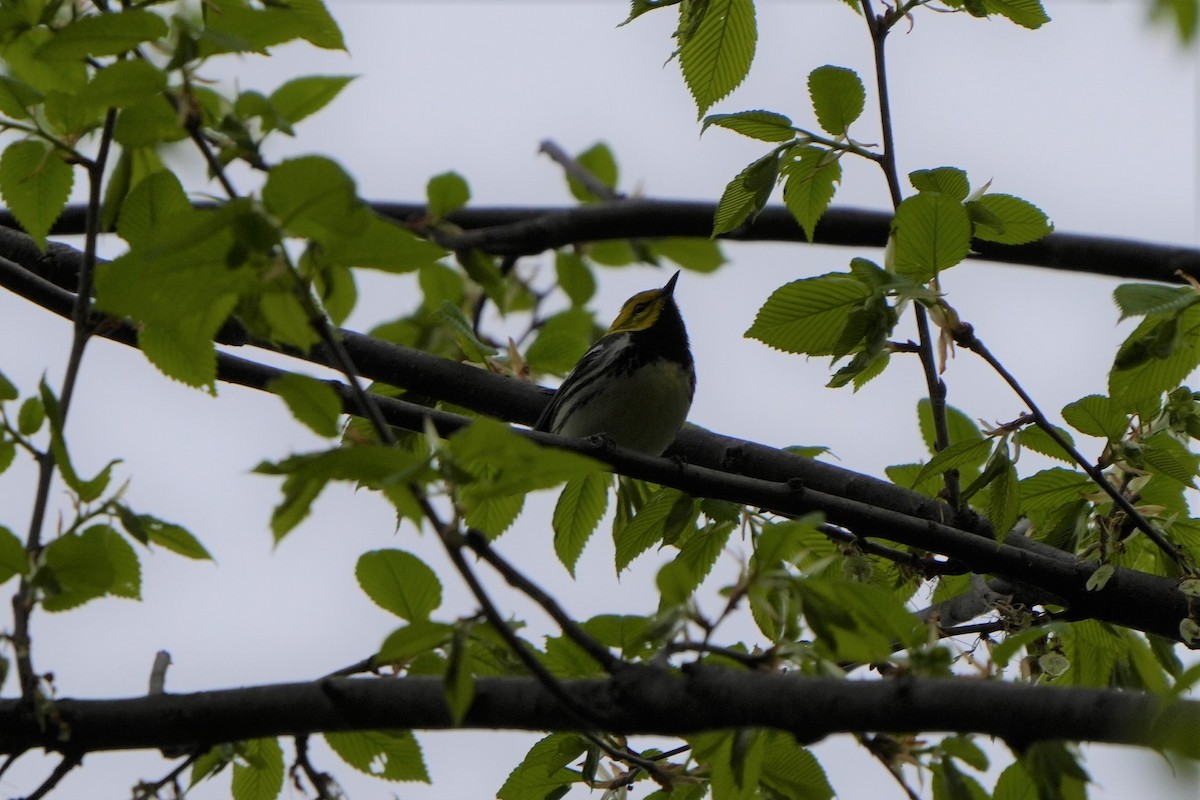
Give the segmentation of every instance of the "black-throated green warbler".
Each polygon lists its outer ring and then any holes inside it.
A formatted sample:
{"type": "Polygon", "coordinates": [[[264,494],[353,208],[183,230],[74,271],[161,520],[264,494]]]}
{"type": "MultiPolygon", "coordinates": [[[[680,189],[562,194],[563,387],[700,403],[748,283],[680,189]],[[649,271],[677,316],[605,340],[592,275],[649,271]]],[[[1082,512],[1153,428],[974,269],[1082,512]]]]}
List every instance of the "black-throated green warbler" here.
{"type": "Polygon", "coordinates": [[[603,436],[615,444],[656,456],[666,451],[687,418],[695,388],[695,373],[686,330],[672,293],[680,273],[676,272],[663,288],[641,292],[628,299],[607,332],[584,355],[564,381],[535,425],[535,429],[569,437],[603,436]]]}

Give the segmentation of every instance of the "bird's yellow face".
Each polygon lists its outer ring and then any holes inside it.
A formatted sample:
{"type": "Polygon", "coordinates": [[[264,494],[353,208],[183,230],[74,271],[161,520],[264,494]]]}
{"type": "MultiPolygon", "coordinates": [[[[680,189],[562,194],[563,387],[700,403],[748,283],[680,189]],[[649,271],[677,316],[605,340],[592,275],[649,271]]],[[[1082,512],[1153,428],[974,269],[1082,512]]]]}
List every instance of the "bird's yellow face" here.
{"type": "Polygon", "coordinates": [[[606,334],[640,331],[652,327],[658,319],[663,309],[672,298],[674,286],[679,274],[678,271],[663,288],[640,292],[627,300],[606,334]]]}

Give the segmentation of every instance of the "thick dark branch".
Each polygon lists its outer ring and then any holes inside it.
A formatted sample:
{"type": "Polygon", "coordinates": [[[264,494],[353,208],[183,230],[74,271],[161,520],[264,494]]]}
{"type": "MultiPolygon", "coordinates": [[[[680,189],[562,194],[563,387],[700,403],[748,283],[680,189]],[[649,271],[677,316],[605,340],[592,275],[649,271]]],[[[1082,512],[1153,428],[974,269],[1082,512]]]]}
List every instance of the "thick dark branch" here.
{"type": "MultiPolygon", "coordinates": [[[[500,255],[527,255],[580,242],[636,238],[685,237],[709,238],[716,207],[714,203],[670,200],[631,199],[578,207],[464,208],[447,219],[464,230],[462,235],[447,238],[443,243],[454,248],[477,248],[500,255]]],[[[1036,243],[1014,246],[981,241],[972,243],[977,258],[988,261],[1143,280],[1178,282],[1177,270],[1200,278],[1200,249],[1110,237],[1055,232],[1036,243]]],[[[854,247],[883,247],[888,235],[892,214],[880,211],[830,207],[815,229],[814,243],[854,247]]],[[[790,213],[783,206],[769,206],[751,223],[721,237],[729,240],[796,242],[808,241],[790,213]]],[[[425,205],[388,202],[372,203],[376,211],[399,220],[418,223],[425,215],[425,205]]],[[[83,206],[69,206],[51,231],[53,235],[77,234],[83,231],[83,206]]],[[[0,210],[0,225],[17,227],[10,215],[0,210]]]]}
{"type": "MultiPolygon", "coordinates": [[[[1088,591],[1086,581],[1099,566],[1011,532],[998,545],[986,520],[966,513],[956,515],[945,504],[871,477],[750,442],[686,427],[667,454],[681,459],[651,457],[533,432],[527,434],[539,442],[564,446],[607,462],[622,474],[671,486],[694,495],[725,499],[785,514],[823,512],[828,520],[861,536],[887,539],[958,559],[976,572],[997,574],[1037,587],[1070,606],[1072,616],[1097,619],[1180,640],[1179,623],[1191,614],[1187,599],[1172,580],[1120,567],[1100,590],[1088,591]]],[[[346,331],[343,344],[365,377],[409,389],[509,421],[532,424],[549,396],[540,387],[346,331]]],[[[0,257],[0,284],[27,295],[60,314],[71,307],[72,296],[0,257]]],[[[444,435],[466,424],[464,419],[405,402],[380,398],[378,402],[389,423],[419,431],[428,417],[444,435]]],[[[281,372],[222,352],[219,358],[219,378],[263,390],[281,372]]],[[[103,332],[116,340],[135,345],[132,326],[115,324],[103,332]]],[[[351,413],[353,396],[346,385],[331,381],[351,413]]],[[[311,358],[326,364],[318,347],[311,358]]]]}
{"type": "MultiPolygon", "coordinates": [[[[919,678],[855,681],[701,667],[685,669],[682,675],[642,667],[609,679],[564,681],[563,687],[609,731],[622,734],[678,735],[736,727],[768,727],[790,732],[803,742],[814,742],[832,734],[865,731],[895,732],[920,731],[975,732],[1000,738],[1018,748],[1038,740],[1071,740],[1174,747],[1193,755],[1200,751],[1200,740],[1184,734],[1200,725],[1200,701],[1166,703],[1154,695],[1125,691],[1042,687],[998,681],[935,680],[919,678]]],[[[457,727],[446,706],[444,684],[438,676],[371,679],[348,679],[113,700],[56,700],[55,711],[63,724],[46,731],[13,700],[0,702],[0,752],[10,753],[38,747],[78,754],[107,750],[196,747],[231,740],[363,729],[447,729],[457,727]],[[66,741],[57,737],[62,729],[71,732],[66,741]]],[[[529,678],[478,678],[475,699],[461,727],[476,729],[578,730],[578,721],[536,680],[529,678]]]]}

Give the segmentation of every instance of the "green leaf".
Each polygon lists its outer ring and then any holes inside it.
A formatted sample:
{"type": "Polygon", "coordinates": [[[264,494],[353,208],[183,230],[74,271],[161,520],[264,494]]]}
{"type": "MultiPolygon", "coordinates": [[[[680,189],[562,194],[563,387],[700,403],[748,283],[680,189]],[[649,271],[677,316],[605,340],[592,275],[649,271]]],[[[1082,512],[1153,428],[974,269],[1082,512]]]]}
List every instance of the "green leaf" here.
{"type": "Polygon", "coordinates": [[[79,499],[86,503],[97,500],[107,487],[111,477],[111,470],[118,460],[111,461],[92,479],[84,479],[79,476],[70,457],[65,438],[62,431],[62,417],[58,401],[44,378],[39,385],[39,395],[50,423],[51,451],[54,455],[60,473],[69,487],[79,495],[79,499]]]}
{"type": "Polygon", "coordinates": [[[17,417],[17,431],[24,436],[31,436],[39,430],[45,421],[46,415],[45,407],[40,398],[32,396],[25,399],[20,406],[17,417]]]}
{"type": "Polygon", "coordinates": [[[191,205],[177,177],[171,171],[163,170],[149,175],[134,185],[122,203],[118,223],[118,234],[132,246],[141,245],[151,240],[154,233],[165,225],[165,221],[176,215],[186,215],[191,213],[191,205]]]}
{"type": "Polygon", "coordinates": [[[198,560],[214,560],[212,556],[197,538],[183,527],[146,514],[137,514],[130,508],[121,504],[117,504],[118,517],[126,531],[137,540],[144,543],[154,543],[185,557],[198,560]]]}
{"type": "Polygon", "coordinates": [[[447,301],[443,301],[433,315],[436,320],[448,328],[463,354],[471,362],[481,364],[486,363],[487,358],[496,354],[497,350],[481,341],[477,336],[470,321],[459,306],[454,305],[447,301]]]}
{"type": "Polygon", "coordinates": [[[216,210],[194,210],[189,208],[162,221],[126,254],[98,268],[96,278],[97,306],[112,314],[132,317],[142,323],[139,343],[149,359],[166,374],[193,386],[211,386],[215,380],[215,351],[211,340],[236,305],[239,293],[259,290],[261,282],[247,267],[232,267],[228,259],[234,243],[232,230],[240,214],[251,213],[247,202],[236,201],[216,210]]]}
{"type": "Polygon", "coordinates": [[[563,796],[557,791],[581,780],[579,773],[566,767],[578,759],[587,749],[587,742],[575,733],[554,733],[540,740],[533,746],[519,765],[514,768],[496,795],[498,800],[546,800],[563,796]]]}
{"type": "Polygon", "coordinates": [[[383,492],[403,517],[418,519],[423,518],[406,486],[409,481],[419,480],[428,469],[427,456],[397,448],[378,445],[358,445],[293,456],[277,463],[262,462],[253,470],[259,474],[287,476],[283,486],[283,499],[272,515],[272,530],[278,542],[307,516],[310,507],[330,480],[350,481],[383,492]]]}
{"type": "Polygon", "coordinates": [[[844,136],[850,125],[864,112],[865,90],[861,80],[854,70],[836,66],[826,65],[813,70],[808,77],[808,88],[819,124],[827,132],[836,137],[844,136]]]}
{"type": "Polygon", "coordinates": [[[366,774],[389,781],[411,781],[429,783],[430,780],[420,745],[411,731],[401,730],[364,731],[325,733],[324,739],[333,751],[350,766],[366,774]]]}
{"type": "Polygon", "coordinates": [[[452,638],[447,656],[447,665],[443,680],[447,706],[449,707],[455,725],[460,727],[475,698],[475,684],[474,677],[468,664],[468,641],[465,628],[460,625],[452,638]]]}
{"type": "Polygon", "coordinates": [[[555,507],[552,520],[555,553],[571,575],[575,578],[575,566],[587,542],[596,529],[607,508],[610,478],[604,473],[596,472],[568,481],[565,485],[555,507]]]}
{"type": "Polygon", "coordinates": [[[81,91],[87,81],[87,69],[82,60],[72,61],[51,61],[43,58],[40,52],[42,46],[53,39],[55,35],[47,26],[39,26],[24,31],[10,41],[7,36],[4,57],[6,72],[13,78],[19,80],[38,92],[46,93],[56,90],[71,94],[81,91]]]}
{"type": "Polygon", "coordinates": [[[766,730],[754,728],[740,728],[687,737],[697,761],[708,768],[711,773],[711,789],[714,800],[750,800],[758,796],[758,784],[761,779],[765,750],[766,730]]]}
{"type": "Polygon", "coordinates": [[[10,440],[0,440],[0,474],[3,474],[11,466],[15,459],[16,453],[16,444],[10,440]]]}
{"type": "Polygon", "coordinates": [[[983,464],[992,448],[990,441],[985,439],[973,440],[968,439],[954,442],[934,455],[924,466],[913,481],[914,486],[935,475],[940,475],[963,466],[976,467],[983,464]]]}
{"type": "Polygon", "coordinates": [[[243,742],[238,745],[239,757],[234,763],[231,790],[233,800],[276,800],[282,788],[284,773],[284,763],[282,749],[275,738],[263,738],[243,742]]]}
{"type": "Polygon", "coordinates": [[[996,460],[995,477],[989,484],[990,490],[988,508],[988,516],[998,538],[1003,538],[1013,527],[1020,516],[1021,500],[1019,480],[1015,466],[1006,454],[998,452],[996,460]]]}
{"type": "Polygon", "coordinates": [[[754,56],[757,32],[753,0],[709,0],[703,10],[702,15],[691,34],[680,41],[680,62],[685,81],[698,107],[698,117],[703,116],[712,105],[726,96],[741,84],[748,72],[754,56]]]}
{"type": "Polygon", "coordinates": [[[752,110],[728,114],[716,114],[705,117],[702,128],[702,134],[710,125],[725,128],[757,140],[769,142],[785,142],[795,138],[797,133],[789,117],[774,112],[762,110],[752,110]]]}
{"type": "Polygon", "coordinates": [[[1200,466],[1200,457],[1193,453],[1183,444],[1166,432],[1160,432],[1142,441],[1142,452],[1146,467],[1155,473],[1163,475],[1195,489],[1194,479],[1200,466]]]}
{"type": "Polygon", "coordinates": [[[322,109],[334,99],[356,76],[305,76],[288,81],[271,93],[269,101],[278,115],[292,125],[322,109]]]}
{"type": "Polygon", "coordinates": [[[71,60],[93,57],[121,54],[144,42],[159,39],[168,35],[168,26],[161,16],[142,9],[127,9],[118,13],[105,13],[80,18],[56,32],[52,38],[38,49],[37,57],[48,61],[71,60]]]}
{"type": "Polygon", "coordinates": [[[115,62],[97,71],[80,98],[96,108],[122,108],[145,101],[161,93],[166,87],[166,75],[146,61],[136,59],[115,62]]]}
{"type": "Polygon", "coordinates": [[[1042,740],[1029,745],[1020,755],[1019,765],[1023,766],[1038,789],[1037,796],[1040,800],[1084,800],[1086,796],[1086,784],[1090,782],[1090,778],[1079,762],[1080,757],[1074,745],[1062,741],[1042,740]]]}
{"type": "Polygon", "coordinates": [[[518,493],[508,495],[488,497],[474,501],[467,510],[464,518],[468,526],[479,530],[493,541],[509,529],[519,516],[524,507],[525,495],[518,493]]]}
{"type": "Polygon", "coordinates": [[[405,551],[388,549],[367,552],[358,559],[355,574],[362,589],[380,607],[412,622],[428,619],[429,615],[442,604],[442,586],[435,572],[418,557],[405,551]]]}
{"type": "Polygon", "coordinates": [[[974,224],[974,237],[981,240],[1013,245],[1024,244],[1039,240],[1053,231],[1053,226],[1044,212],[1035,205],[1015,196],[1004,194],[986,194],[977,200],[966,203],[966,209],[974,224]]]}
{"type": "Polygon", "coordinates": [[[689,270],[702,273],[711,273],[726,262],[718,242],[711,239],[675,237],[654,240],[644,244],[652,255],[664,257],[689,270]]]}
{"type": "Polygon", "coordinates": [[[952,167],[938,167],[938,168],[919,170],[909,173],[909,181],[918,192],[933,192],[945,194],[957,201],[961,202],[965,200],[969,193],[969,183],[966,172],[960,169],[952,167]]]}
{"type": "MultiPolygon", "coordinates": [[[[952,406],[946,406],[945,415],[950,444],[968,440],[977,441],[982,440],[983,436],[977,425],[967,414],[952,406]]],[[[922,437],[931,456],[936,452],[935,445],[936,438],[932,412],[932,406],[928,398],[923,398],[918,403],[918,420],[922,437]]]]}
{"type": "Polygon", "coordinates": [[[781,165],[781,171],[784,181],[783,199],[787,208],[803,229],[808,240],[813,241],[815,227],[831,203],[842,174],[840,161],[834,152],[817,147],[808,146],[789,150],[781,165]]]}
{"type": "MultiPolygon", "coordinates": [[[[660,541],[677,534],[681,528],[680,519],[690,513],[691,519],[695,518],[695,501],[689,496],[677,490],[663,486],[651,496],[628,523],[614,529],[615,561],[618,575],[638,556],[660,541]]],[[[684,525],[690,520],[683,518],[684,525]]]]}
{"type": "Polygon", "coordinates": [[[374,664],[406,664],[419,656],[429,653],[445,645],[452,637],[454,630],[453,626],[424,619],[419,619],[410,624],[397,629],[387,636],[373,660],[374,664]]]}
{"type": "Polygon", "coordinates": [[[16,575],[27,575],[30,570],[30,564],[29,557],[23,545],[16,535],[6,527],[0,524],[0,585],[16,575]]]}
{"type": "Polygon", "coordinates": [[[595,322],[592,313],[579,308],[571,308],[547,318],[540,327],[536,338],[526,351],[525,358],[530,368],[537,373],[564,374],[571,370],[588,349],[595,337],[595,322]]]}
{"type": "Polygon", "coordinates": [[[969,736],[959,735],[944,738],[939,745],[942,752],[964,762],[973,768],[980,771],[986,771],[989,766],[989,760],[986,754],[969,736]]]}
{"type": "Polygon", "coordinates": [[[268,389],[281,396],[294,417],[320,436],[331,438],[337,436],[340,431],[340,419],[343,412],[343,406],[341,400],[333,388],[323,381],[304,375],[286,373],[270,383],[268,389]]]}
{"type": "Polygon", "coordinates": [[[1040,794],[1036,785],[1019,761],[1011,764],[1002,771],[996,783],[993,793],[992,800],[1039,800],[1040,794]]]}
{"type": "MultiPolygon", "coordinates": [[[[1035,426],[1029,426],[1018,432],[1016,440],[1020,446],[1041,454],[1073,465],[1075,461],[1069,452],[1065,449],[1041,427],[1035,426]]],[[[1073,439],[1068,431],[1054,425],[1054,430],[1070,444],[1074,444],[1073,439]]]]}
{"type": "Polygon", "coordinates": [[[468,508],[485,499],[526,493],[555,486],[569,480],[606,469],[600,462],[562,449],[540,447],[498,421],[480,418],[448,440],[448,450],[456,466],[466,472],[466,476],[460,476],[461,499],[468,508]]]}
{"type": "Polygon", "coordinates": [[[830,274],[791,282],[775,290],[758,312],[754,322],[744,335],[761,341],[773,348],[788,352],[812,355],[832,355],[843,337],[854,310],[863,306],[871,295],[871,289],[846,274],[830,274]]]}
{"type": "Polygon", "coordinates": [[[632,615],[603,614],[591,618],[582,624],[583,629],[590,635],[606,647],[618,649],[627,655],[646,646],[648,629],[651,622],[647,617],[632,615]]]}
{"type": "Polygon", "coordinates": [[[19,396],[19,392],[17,388],[7,377],[0,373],[0,403],[17,399],[19,396]]]}
{"type": "Polygon", "coordinates": [[[761,782],[780,796],[794,800],[831,800],[834,792],[822,767],[809,750],[797,744],[794,738],[784,732],[771,730],[764,733],[765,743],[761,772],[761,782]]]}
{"type": "Polygon", "coordinates": [[[34,238],[40,248],[45,249],[47,235],[67,202],[73,183],[73,170],[45,143],[27,138],[10,144],[0,156],[0,191],[7,206],[27,233],[34,238]]]}
{"type": "Polygon", "coordinates": [[[426,190],[427,202],[427,213],[430,218],[435,221],[441,220],[450,214],[466,205],[470,198],[470,191],[468,183],[462,176],[455,172],[445,172],[429,179],[426,190]]]}
{"type": "Polygon", "coordinates": [[[303,39],[318,47],[329,49],[346,49],[341,31],[321,0],[290,0],[285,4],[273,4],[263,9],[253,8],[243,0],[223,0],[219,13],[207,13],[206,24],[200,55],[206,56],[214,53],[251,51],[265,53],[269,47],[298,39],[303,39]]]}
{"type": "Polygon", "coordinates": [[[94,525],[79,534],[66,534],[52,541],[44,551],[44,568],[35,575],[35,582],[40,585],[44,593],[42,605],[46,611],[54,612],[68,610],[108,594],[137,599],[140,594],[140,570],[136,556],[129,544],[115,531],[106,525],[94,525]]]}
{"type": "Polygon", "coordinates": [[[725,188],[714,215],[713,237],[732,231],[760,213],[774,188],[779,172],[779,151],[772,151],[746,167],[725,188]]]}
{"type": "Polygon", "coordinates": [[[898,642],[904,648],[919,646],[923,642],[924,625],[893,592],[880,586],[841,579],[823,578],[808,578],[797,582],[796,587],[802,602],[805,619],[815,635],[815,644],[822,655],[833,660],[868,663],[889,657],[898,642]]]}
{"type": "Polygon", "coordinates": [[[281,162],[272,168],[262,191],[263,204],[278,217],[282,226],[294,235],[321,240],[343,236],[358,236],[366,230],[371,215],[357,195],[353,179],[335,161],[317,156],[303,156],[281,162]]]}
{"type": "Polygon", "coordinates": [[[1021,481],[1020,491],[1025,512],[1051,510],[1070,505],[1093,491],[1094,487],[1089,477],[1083,473],[1063,468],[1051,468],[1037,473],[1021,481]]]}
{"type": "Polygon", "coordinates": [[[1113,298],[1121,313],[1119,321],[1130,317],[1164,313],[1176,313],[1200,301],[1200,293],[1189,286],[1180,287],[1157,284],[1133,283],[1120,285],[1113,291],[1113,298]]]}
{"type": "MultiPolygon", "coordinates": [[[[619,176],[617,163],[608,145],[598,142],[574,158],[575,162],[610,190],[616,190],[619,176]]],[[[582,202],[593,202],[606,199],[595,195],[569,173],[566,173],[568,187],[573,197],[582,202]]]]}
{"type": "Polygon", "coordinates": [[[1165,319],[1160,315],[1147,317],[1134,330],[1119,349],[1109,376],[1109,396],[1121,410],[1137,410],[1139,406],[1178,386],[1200,363],[1200,305],[1190,305],[1176,315],[1170,315],[1165,319]]]}
{"type": "Polygon", "coordinates": [[[325,239],[322,243],[320,255],[324,263],[349,267],[376,269],[391,273],[403,273],[430,266],[446,255],[447,251],[435,243],[421,238],[392,221],[369,212],[363,215],[363,228],[356,232],[325,239]]]}
{"type": "Polygon", "coordinates": [[[187,137],[187,132],[181,123],[178,112],[173,109],[170,103],[161,96],[153,96],[124,108],[118,116],[114,134],[115,141],[128,148],[143,147],[152,147],[164,143],[179,141],[187,137]]]}
{"type": "Polygon", "coordinates": [[[1104,438],[1112,442],[1120,442],[1129,431],[1129,418],[1118,409],[1108,397],[1101,395],[1088,395],[1062,408],[1062,415],[1065,421],[1078,431],[1086,435],[1104,438]]]}
{"type": "Polygon", "coordinates": [[[967,213],[962,204],[945,194],[924,192],[905,199],[897,209],[892,228],[895,245],[895,270],[919,283],[927,282],[945,270],[961,262],[969,251],[971,227],[967,213]]]}
{"type": "Polygon", "coordinates": [[[596,282],[592,271],[582,257],[576,253],[560,250],[555,252],[555,269],[559,286],[571,301],[573,307],[578,308],[584,306],[594,296],[596,289],[596,282]]]}
{"type": "Polygon", "coordinates": [[[659,570],[656,580],[663,604],[675,605],[685,603],[711,571],[735,527],[735,523],[728,522],[708,526],[687,536],[674,560],[665,565],[659,570]]]}
{"type": "Polygon", "coordinates": [[[0,76],[0,113],[14,119],[29,119],[32,115],[31,109],[40,104],[45,97],[42,93],[25,83],[8,76],[0,76]]]}
{"type": "Polygon", "coordinates": [[[1030,29],[1036,29],[1049,22],[1050,18],[1046,13],[1040,0],[982,0],[984,8],[990,13],[998,13],[1020,26],[1030,29]]]}

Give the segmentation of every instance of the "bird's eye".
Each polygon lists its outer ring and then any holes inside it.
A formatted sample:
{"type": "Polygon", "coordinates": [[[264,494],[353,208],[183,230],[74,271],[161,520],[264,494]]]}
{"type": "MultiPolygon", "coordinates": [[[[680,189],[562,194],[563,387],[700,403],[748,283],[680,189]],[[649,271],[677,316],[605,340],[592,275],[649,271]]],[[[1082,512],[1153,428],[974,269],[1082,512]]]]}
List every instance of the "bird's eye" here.
{"type": "Polygon", "coordinates": [[[633,309],[633,313],[635,316],[643,313],[648,307],[650,303],[644,302],[636,304],[633,309]]]}

